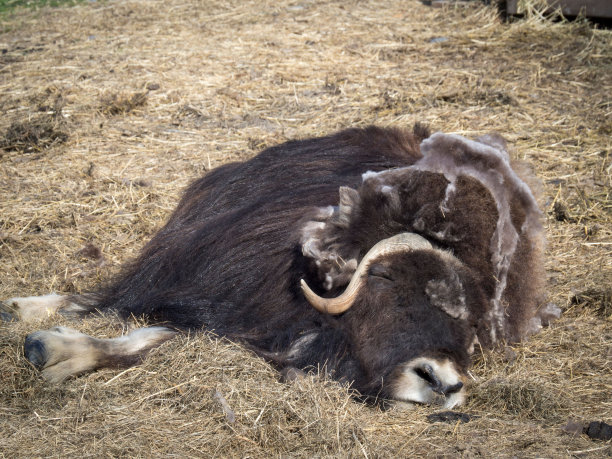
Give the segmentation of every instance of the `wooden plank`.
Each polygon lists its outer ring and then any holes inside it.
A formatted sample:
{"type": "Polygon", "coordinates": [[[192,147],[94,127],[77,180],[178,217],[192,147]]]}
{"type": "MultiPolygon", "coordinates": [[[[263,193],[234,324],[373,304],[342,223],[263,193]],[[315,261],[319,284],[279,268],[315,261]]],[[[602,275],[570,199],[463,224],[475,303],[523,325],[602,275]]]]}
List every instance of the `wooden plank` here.
{"type": "Polygon", "coordinates": [[[581,14],[587,17],[612,18],[612,0],[547,0],[551,7],[556,8],[560,7],[564,16],[577,16],[581,14]]]}
{"type": "Polygon", "coordinates": [[[511,16],[513,15],[517,15],[519,11],[518,10],[518,0],[507,0],[506,3],[506,14],[511,16]]]}
{"type": "MultiPolygon", "coordinates": [[[[612,19],[612,0],[546,0],[553,10],[560,7],[564,16],[577,16],[581,14],[587,17],[602,18],[612,19]]],[[[516,15],[521,13],[518,0],[506,0],[506,14],[511,15],[516,15]]]]}

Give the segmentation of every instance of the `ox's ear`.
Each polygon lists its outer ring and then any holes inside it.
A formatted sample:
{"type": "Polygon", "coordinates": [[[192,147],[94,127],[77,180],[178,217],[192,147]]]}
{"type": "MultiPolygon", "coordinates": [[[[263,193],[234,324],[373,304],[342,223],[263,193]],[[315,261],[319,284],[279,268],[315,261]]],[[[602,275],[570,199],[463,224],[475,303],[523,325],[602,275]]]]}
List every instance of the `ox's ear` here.
{"type": "Polygon", "coordinates": [[[301,228],[300,242],[304,256],[311,259],[323,287],[327,290],[348,284],[357,266],[358,249],[351,246],[346,237],[346,230],[350,225],[351,221],[357,213],[360,206],[360,197],[357,190],[347,187],[339,187],[339,205],[316,209],[313,214],[307,217],[301,228]]]}
{"type": "Polygon", "coordinates": [[[425,290],[428,297],[432,305],[436,306],[450,316],[457,319],[467,319],[468,313],[465,302],[465,295],[458,278],[431,280],[427,282],[425,290]]]}
{"type": "Polygon", "coordinates": [[[462,268],[461,262],[448,252],[437,250],[436,251],[443,261],[444,266],[441,270],[439,278],[432,279],[427,282],[425,288],[425,292],[431,304],[440,309],[450,316],[456,319],[466,319],[469,313],[466,303],[466,296],[464,286],[458,273],[462,268]]]}

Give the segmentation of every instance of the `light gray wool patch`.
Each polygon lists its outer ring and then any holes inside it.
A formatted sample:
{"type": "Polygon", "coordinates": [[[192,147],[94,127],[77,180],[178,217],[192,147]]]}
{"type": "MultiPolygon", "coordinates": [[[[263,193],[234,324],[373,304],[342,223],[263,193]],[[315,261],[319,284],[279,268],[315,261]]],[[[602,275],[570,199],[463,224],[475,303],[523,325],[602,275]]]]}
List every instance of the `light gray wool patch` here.
{"type": "Polygon", "coordinates": [[[495,276],[497,284],[491,303],[490,319],[491,323],[491,338],[494,343],[502,337],[507,322],[502,299],[506,287],[508,273],[520,237],[511,220],[510,203],[514,193],[519,193],[526,204],[526,218],[520,233],[540,230],[540,213],[534,196],[529,188],[510,167],[508,154],[503,148],[503,141],[482,137],[484,143],[473,141],[457,135],[435,133],[421,143],[421,151],[424,156],[411,167],[417,170],[442,173],[449,182],[441,210],[448,211],[447,204],[456,191],[456,181],[459,176],[464,175],[477,180],[489,191],[495,202],[498,213],[496,228],[490,242],[495,276]],[[483,158],[482,164],[474,161],[474,156],[483,158]],[[489,166],[495,164],[494,169],[489,166]],[[470,154],[464,155],[467,150],[470,154]]]}

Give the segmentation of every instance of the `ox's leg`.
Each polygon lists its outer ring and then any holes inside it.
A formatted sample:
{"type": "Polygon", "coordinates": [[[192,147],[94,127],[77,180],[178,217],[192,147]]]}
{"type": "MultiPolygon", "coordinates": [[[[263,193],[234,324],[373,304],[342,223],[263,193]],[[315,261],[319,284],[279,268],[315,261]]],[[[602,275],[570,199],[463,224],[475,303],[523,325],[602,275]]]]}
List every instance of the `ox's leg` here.
{"type": "Polygon", "coordinates": [[[152,348],[156,347],[176,335],[176,331],[163,327],[154,327],[135,329],[127,335],[110,339],[98,339],[66,327],[54,327],[49,329],[35,332],[27,336],[24,345],[24,352],[26,357],[33,365],[42,370],[43,377],[53,383],[60,382],[69,377],[102,368],[124,368],[133,366],[139,363],[152,348]]]}
{"type": "Polygon", "coordinates": [[[31,321],[40,320],[56,313],[60,313],[69,316],[81,316],[95,309],[97,301],[93,295],[58,295],[54,293],[48,295],[27,297],[16,297],[0,302],[0,320],[7,321],[19,320],[26,321],[31,321]]]}

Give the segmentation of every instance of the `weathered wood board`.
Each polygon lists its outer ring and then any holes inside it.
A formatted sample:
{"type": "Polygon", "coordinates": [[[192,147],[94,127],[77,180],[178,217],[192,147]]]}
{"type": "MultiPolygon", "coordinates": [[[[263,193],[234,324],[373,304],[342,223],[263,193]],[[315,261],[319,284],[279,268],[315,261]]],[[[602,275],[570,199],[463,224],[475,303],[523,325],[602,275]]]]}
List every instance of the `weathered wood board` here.
{"type": "MultiPolygon", "coordinates": [[[[612,18],[612,0],[546,0],[553,10],[560,7],[564,16],[574,16],[583,15],[587,17],[602,18],[612,18]]],[[[521,14],[519,0],[506,0],[506,11],[508,15],[521,14]]]]}

